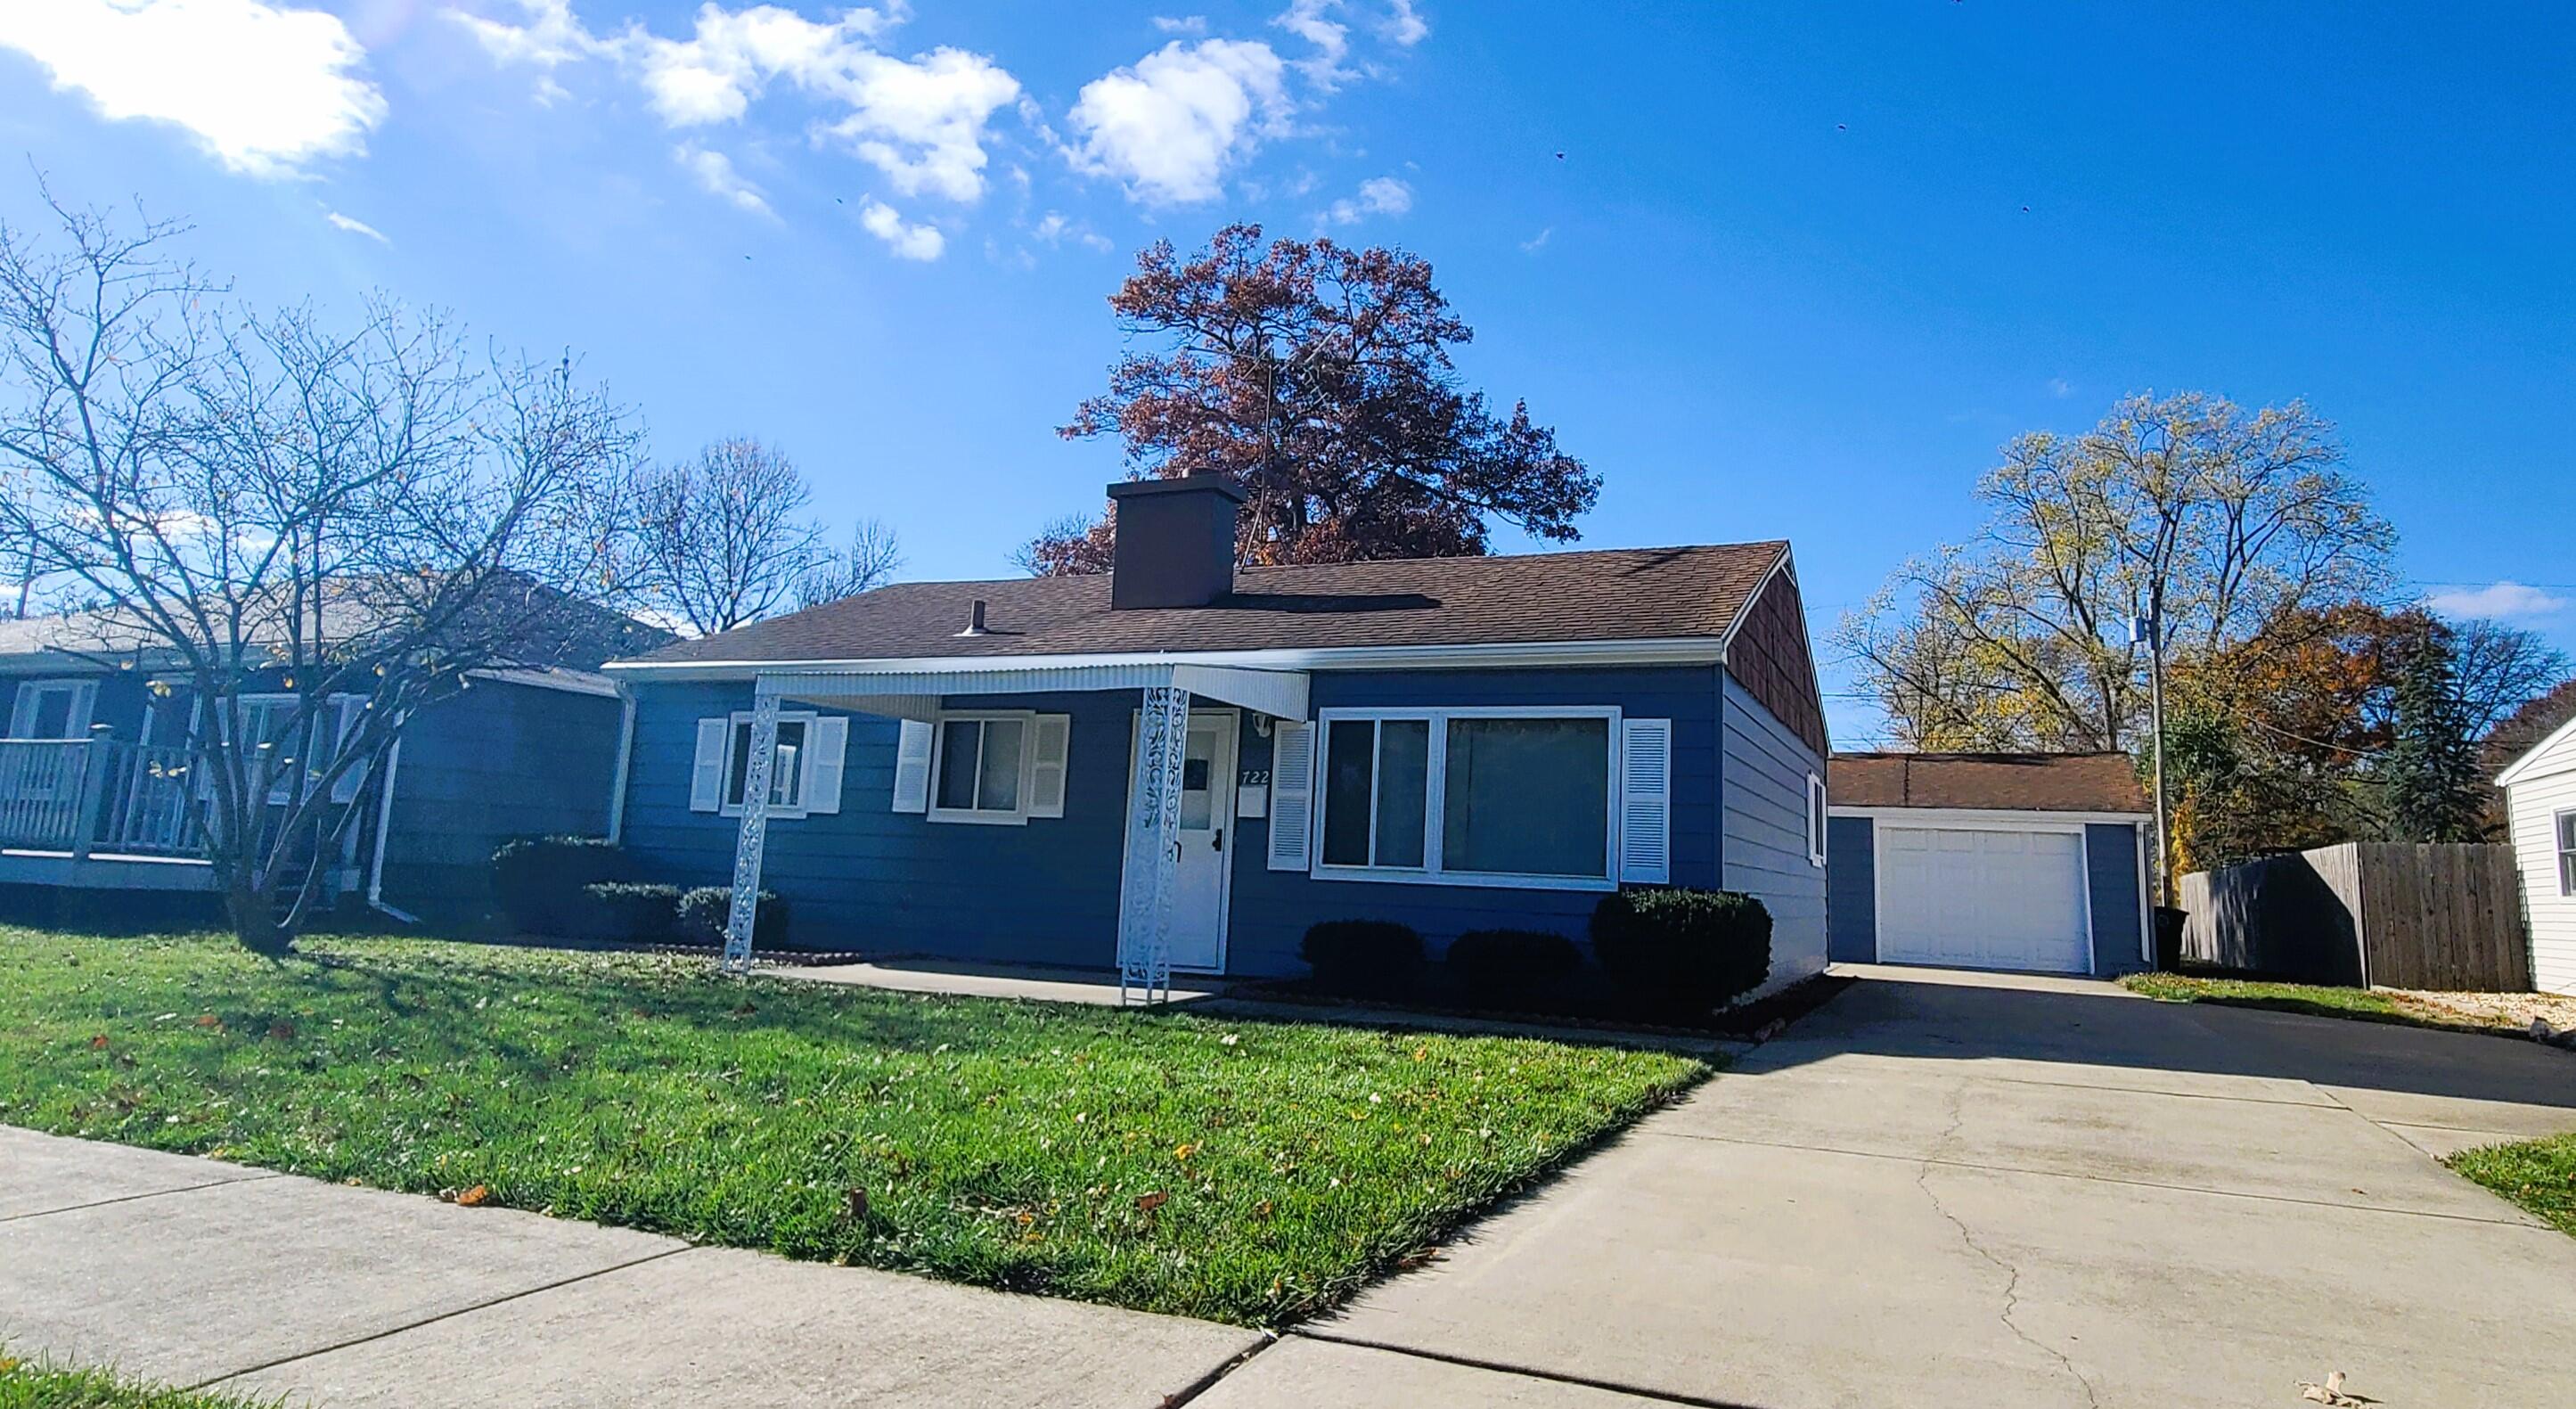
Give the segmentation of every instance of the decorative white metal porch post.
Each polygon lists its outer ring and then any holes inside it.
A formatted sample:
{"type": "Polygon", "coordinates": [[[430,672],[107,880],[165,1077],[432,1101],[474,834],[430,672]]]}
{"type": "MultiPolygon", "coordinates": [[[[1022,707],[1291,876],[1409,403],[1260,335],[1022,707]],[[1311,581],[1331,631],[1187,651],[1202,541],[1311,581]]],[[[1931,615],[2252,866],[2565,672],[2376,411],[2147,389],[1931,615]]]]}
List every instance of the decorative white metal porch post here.
{"type": "Polygon", "coordinates": [[[743,796],[722,971],[731,974],[747,973],[751,964],[751,950],[760,885],[767,816],[781,699],[771,680],[757,680],[748,755],[744,766],[743,796]]]}
{"type": "Polygon", "coordinates": [[[1125,888],[1118,942],[1122,1002],[1154,1003],[1168,1000],[1170,963],[1169,931],[1179,858],[1179,824],[1190,709],[1189,691],[1171,687],[1144,688],[1133,781],[1135,804],[1125,854],[1125,888]]]}

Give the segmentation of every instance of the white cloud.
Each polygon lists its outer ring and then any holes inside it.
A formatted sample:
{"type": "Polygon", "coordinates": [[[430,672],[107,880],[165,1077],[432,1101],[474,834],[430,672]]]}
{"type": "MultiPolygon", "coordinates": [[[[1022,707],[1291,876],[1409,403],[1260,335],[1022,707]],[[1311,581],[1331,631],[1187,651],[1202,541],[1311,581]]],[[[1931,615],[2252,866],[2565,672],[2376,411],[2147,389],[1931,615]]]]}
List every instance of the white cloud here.
{"type": "Polygon", "coordinates": [[[228,168],[258,176],[290,175],[315,158],[362,154],[365,134],[384,120],[388,106],[376,86],[358,75],[367,52],[338,18],[322,11],[254,0],[7,0],[0,4],[0,47],[23,51],[50,71],[55,88],[81,91],[109,120],[144,119],[178,124],[228,168]]]}
{"type": "Polygon", "coordinates": [[[1411,47],[1429,36],[1429,24],[1419,15],[1413,0],[1392,0],[1391,11],[1379,27],[1379,32],[1390,42],[1402,47],[1411,47]]]}
{"type": "Polygon", "coordinates": [[[1155,29],[1164,34],[1196,37],[1206,35],[1209,21],[1202,15],[1177,16],[1154,16],[1151,21],[1155,29]]]}
{"type": "Polygon", "coordinates": [[[2071,397],[2075,389],[2072,383],[2065,377],[2051,378],[2046,387],[2053,398],[2064,399],[2071,397]]]}
{"type": "Polygon", "coordinates": [[[1341,8],[1341,0],[1293,0],[1289,9],[1273,19],[1274,24],[1307,41],[1316,51],[1294,65],[1320,92],[1330,93],[1353,75],[1343,64],[1349,53],[1348,25],[1326,17],[1341,8]]]}
{"type": "Polygon", "coordinates": [[[863,201],[859,217],[861,225],[886,243],[897,257],[920,261],[937,260],[944,251],[945,241],[940,230],[925,224],[907,224],[893,208],[873,199],[863,201]]]}
{"type": "Polygon", "coordinates": [[[2425,604],[2440,614],[2454,618],[2503,620],[2544,618],[2557,615],[2576,603],[2531,586],[2505,580],[2481,587],[2461,586],[2427,595],[2425,604]]]}
{"type": "Polygon", "coordinates": [[[702,188],[746,212],[773,219],[777,216],[759,188],[740,175],[726,154],[691,143],[682,143],[673,149],[673,158],[695,178],[702,188]]]}
{"type": "Polygon", "coordinates": [[[1177,40],[1136,63],[1085,84],[1069,117],[1082,142],[1069,153],[1078,169],[1119,179],[1133,196],[1148,203],[1173,204],[1212,200],[1222,194],[1222,179],[1229,165],[1255,148],[1261,136],[1283,124],[1288,110],[1283,62],[1266,43],[1209,38],[1190,45],[1177,40]]]}
{"type": "Polygon", "coordinates": [[[989,119],[1021,95],[1017,80],[986,56],[946,47],[904,60],[876,47],[900,17],[897,7],[849,9],[826,23],[768,3],[735,10],[710,0],[698,9],[688,38],[657,36],[638,22],[613,39],[596,37],[573,16],[567,0],[517,0],[526,21],[517,25],[459,15],[497,60],[550,69],[582,57],[603,57],[634,78],[665,125],[681,129],[739,122],[775,81],[843,111],[815,129],[884,172],[899,193],[971,202],[983,195],[989,119]]]}
{"type": "Polygon", "coordinates": [[[325,218],[330,225],[345,232],[358,235],[382,244],[391,245],[389,238],[368,224],[336,211],[328,211],[325,218]]]}
{"type": "Polygon", "coordinates": [[[1547,246],[1553,236],[1553,226],[1545,227],[1534,237],[1520,243],[1520,249],[1526,253],[1534,254],[1547,246]]]}
{"type": "Polygon", "coordinates": [[[1049,210],[1031,229],[1034,238],[1051,246],[1058,245],[1067,239],[1071,239],[1094,251],[1107,252],[1115,248],[1112,241],[1078,222],[1073,221],[1059,212],[1049,210]]]}
{"type": "Polygon", "coordinates": [[[1373,215],[1400,216],[1410,211],[1414,195],[1408,184],[1392,176],[1382,176],[1363,181],[1355,196],[1336,200],[1327,210],[1325,218],[1329,224],[1345,226],[1356,224],[1373,215]]]}

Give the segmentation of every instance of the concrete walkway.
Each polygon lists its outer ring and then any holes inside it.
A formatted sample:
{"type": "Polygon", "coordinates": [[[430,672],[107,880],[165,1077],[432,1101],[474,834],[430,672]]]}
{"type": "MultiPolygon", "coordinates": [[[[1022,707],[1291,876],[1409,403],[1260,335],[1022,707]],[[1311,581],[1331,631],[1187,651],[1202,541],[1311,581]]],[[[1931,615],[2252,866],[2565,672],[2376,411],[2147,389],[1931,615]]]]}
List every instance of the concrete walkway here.
{"type": "MultiPolygon", "coordinates": [[[[1302,1334],[1668,1402],[1806,1409],[1828,1406],[2240,1406],[2300,1403],[2295,1384],[2347,1370],[2351,1390],[2397,1406],[2542,1406],[2576,1402],[2576,1245],[2435,1163],[2433,1152],[2576,1128],[2576,1058],[2535,1044],[2244,1010],[2152,1003],[2097,982],[1863,969],[1867,980],[1526,1202],[1482,1223],[1432,1267],[1385,1283],[1302,1334]]],[[[1343,1403],[1411,1403],[1393,1392],[1343,1403]]]]}
{"type": "MultiPolygon", "coordinates": [[[[762,969],[763,974],[784,979],[873,987],[906,992],[1017,999],[1114,1007],[1125,1005],[1117,972],[1088,969],[979,964],[970,961],[885,959],[872,962],[818,965],[776,965],[762,969]]],[[[1224,992],[1224,981],[1199,975],[1174,975],[1168,1001],[1174,1004],[1198,1003],[1224,992]]]]}
{"type": "Polygon", "coordinates": [[[504,1210],[477,1209],[0,1127],[0,1341],[187,1385],[220,1384],[322,1405],[1012,1406],[1181,1405],[1218,1409],[1391,1409],[1436,1403],[1608,1409],[1652,1406],[2295,1406],[2295,1382],[2347,1370],[2353,1390],[2394,1406],[2576,1403],[2576,1244],[2437,1166],[2430,1151],[2576,1127],[2576,1057],[2525,1043],[2239,1010],[2148,1003],[2097,983],[1880,970],[1676,1107],[1466,1234],[1438,1260],[1277,1341],[1235,1328],[779,1259],[504,1210]]]}

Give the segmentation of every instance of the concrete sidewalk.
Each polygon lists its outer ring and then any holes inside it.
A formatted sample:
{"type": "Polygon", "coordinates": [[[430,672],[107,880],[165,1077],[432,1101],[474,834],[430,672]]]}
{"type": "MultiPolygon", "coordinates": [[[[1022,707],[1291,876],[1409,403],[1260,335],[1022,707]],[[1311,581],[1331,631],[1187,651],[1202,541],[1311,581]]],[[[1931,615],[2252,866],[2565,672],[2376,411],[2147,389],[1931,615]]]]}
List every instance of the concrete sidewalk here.
{"type": "Polygon", "coordinates": [[[39,1352],[172,1383],[287,1395],[313,1405],[491,1406],[664,1405],[699,1408],[795,1405],[1150,1406],[1189,1392],[1264,1339],[1240,1328],[783,1259],[508,1210],[461,1208],[426,1198],[339,1186],[232,1165],[0,1127],[0,1336],[17,1354],[39,1352]]]}

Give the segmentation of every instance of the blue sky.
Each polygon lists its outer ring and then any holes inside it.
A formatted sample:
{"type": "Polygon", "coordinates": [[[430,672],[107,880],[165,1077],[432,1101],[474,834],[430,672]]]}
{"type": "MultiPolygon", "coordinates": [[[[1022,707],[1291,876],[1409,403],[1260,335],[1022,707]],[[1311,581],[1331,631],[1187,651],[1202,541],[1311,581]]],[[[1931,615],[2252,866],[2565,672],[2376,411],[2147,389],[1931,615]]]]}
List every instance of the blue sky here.
{"type": "MultiPolygon", "coordinates": [[[[661,454],[747,431],[795,454],[829,517],[888,520],[916,578],[1007,574],[1011,549],[1061,513],[1094,510],[1117,453],[1053,435],[1121,346],[1102,301],[1144,241],[1194,243],[1231,218],[1417,250],[1478,332],[1464,371],[1498,398],[1520,397],[1606,480],[1587,545],[1791,538],[1820,636],[1900,559],[1974,530],[1970,485],[2017,430],[2085,428],[2126,391],[2208,389],[2252,405],[2301,395],[2332,420],[2402,536],[2401,569],[2416,591],[2474,599],[2576,651],[2576,262],[2576,23],[2555,7],[2102,6],[1948,0],[1838,6],[1295,0],[1182,8],[1005,0],[860,9],[576,0],[49,0],[0,12],[0,139],[80,201],[142,200],[198,222],[194,251],[257,299],[349,305],[373,287],[456,310],[489,337],[549,352],[566,346],[647,416],[661,454]]],[[[1856,700],[1833,700],[1838,742],[1866,741],[1879,725],[1856,700]]],[[[31,183],[4,179],[0,215],[25,216],[31,183]]]]}

